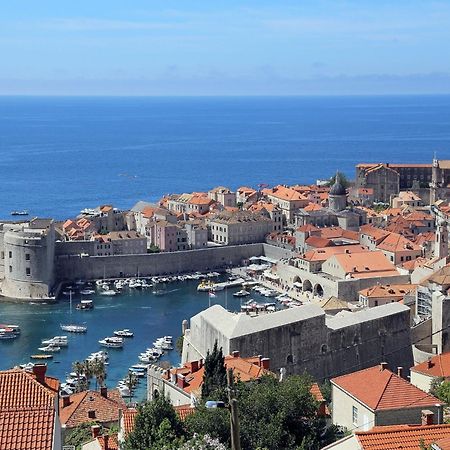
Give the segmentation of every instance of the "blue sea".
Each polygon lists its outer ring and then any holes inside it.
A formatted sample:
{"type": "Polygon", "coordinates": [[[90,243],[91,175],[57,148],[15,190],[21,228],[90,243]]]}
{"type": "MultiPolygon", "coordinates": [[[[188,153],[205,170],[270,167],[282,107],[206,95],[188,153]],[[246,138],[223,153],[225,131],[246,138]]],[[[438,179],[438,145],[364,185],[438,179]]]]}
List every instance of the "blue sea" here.
{"type": "MultiPolygon", "coordinates": [[[[330,176],[338,169],[353,178],[356,162],[430,162],[435,151],[440,159],[450,159],[450,96],[395,97],[177,98],[0,97],[0,218],[9,218],[9,211],[27,209],[31,215],[61,219],[74,216],[83,208],[109,203],[121,208],[129,208],[138,200],[155,200],[167,193],[206,190],[219,184],[235,188],[241,185],[311,183],[330,176]]],[[[112,350],[107,385],[114,386],[141,352],[159,336],[170,334],[176,338],[181,333],[181,321],[208,307],[207,295],[196,293],[196,282],[172,284],[166,296],[156,296],[148,291],[109,298],[95,297],[95,310],[86,312],[74,311],[74,320],[85,321],[89,332],[84,336],[70,336],[69,348],[61,351],[49,365],[49,373],[62,379],[71,371],[72,362],[100,349],[97,341],[118,328],[132,328],[136,334],[121,351],[112,350]]],[[[44,338],[60,334],[59,323],[71,320],[68,300],[64,299],[55,305],[43,305],[0,302],[0,323],[18,323],[24,332],[17,340],[0,342],[0,370],[27,362],[44,338]]],[[[229,293],[221,292],[214,301],[239,309],[239,305],[229,293]]],[[[178,363],[179,357],[173,352],[166,357],[172,363],[178,363]]]]}
{"type": "Polygon", "coordinates": [[[360,161],[430,162],[435,151],[440,159],[450,158],[450,96],[383,96],[379,97],[226,97],[179,98],[99,97],[0,97],[0,178],[2,182],[0,209],[0,217],[7,217],[11,210],[28,209],[32,215],[56,217],[60,219],[77,214],[81,209],[110,202],[121,208],[129,208],[139,199],[154,201],[166,193],[206,190],[219,184],[235,188],[241,185],[308,183],[331,176],[337,169],[354,178],[354,165],[360,161]]]}

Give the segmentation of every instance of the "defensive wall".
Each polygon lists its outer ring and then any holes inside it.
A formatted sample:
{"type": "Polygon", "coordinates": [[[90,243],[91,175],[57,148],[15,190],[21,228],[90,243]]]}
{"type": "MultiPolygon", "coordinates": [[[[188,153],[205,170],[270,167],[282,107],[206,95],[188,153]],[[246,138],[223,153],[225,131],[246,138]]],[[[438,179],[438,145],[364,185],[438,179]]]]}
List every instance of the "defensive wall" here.
{"type": "Polygon", "coordinates": [[[234,314],[226,311],[217,304],[191,318],[190,327],[185,334],[183,349],[182,362],[205,358],[207,351],[212,349],[216,340],[226,355],[236,350],[244,357],[259,355],[270,358],[273,372],[285,367],[287,374],[301,374],[306,371],[318,380],[337,376],[376,365],[385,360],[393,371],[400,366],[406,370],[413,365],[410,332],[410,312],[408,307],[397,303],[393,303],[353,313],[349,312],[342,312],[333,317],[328,317],[322,309],[314,304],[254,317],[244,314],[234,314]]]}
{"type": "Polygon", "coordinates": [[[56,273],[58,281],[66,281],[80,279],[91,279],[129,277],[138,276],[150,276],[198,271],[205,271],[223,269],[228,267],[242,264],[242,261],[251,257],[264,255],[264,247],[262,243],[233,246],[214,247],[203,249],[175,252],[134,255],[94,256],[68,255],[56,255],[56,273]]]}

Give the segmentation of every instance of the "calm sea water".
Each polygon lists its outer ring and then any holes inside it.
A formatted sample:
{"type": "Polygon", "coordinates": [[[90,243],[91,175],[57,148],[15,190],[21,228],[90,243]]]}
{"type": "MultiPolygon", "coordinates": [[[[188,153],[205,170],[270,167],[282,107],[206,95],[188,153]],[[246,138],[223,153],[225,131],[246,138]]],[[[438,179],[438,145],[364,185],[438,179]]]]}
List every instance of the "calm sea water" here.
{"type": "Polygon", "coordinates": [[[329,176],[338,169],[354,177],[354,164],[360,161],[429,162],[435,150],[440,158],[450,158],[450,96],[404,97],[308,97],[276,98],[70,98],[0,97],[0,178],[2,182],[0,209],[0,217],[9,215],[10,210],[27,209],[34,215],[62,218],[73,215],[83,208],[109,202],[127,209],[138,199],[154,200],[167,193],[208,189],[221,183],[234,188],[243,185],[310,182],[329,176]]]}
{"type": "MultiPolygon", "coordinates": [[[[32,215],[62,218],[73,216],[84,208],[108,202],[122,208],[129,208],[139,199],[153,201],[167,193],[208,189],[219,184],[231,186],[284,183],[307,183],[329,176],[338,169],[353,177],[355,164],[360,161],[429,162],[435,150],[440,158],[450,159],[450,96],[418,97],[183,98],[68,98],[0,97],[0,217],[8,217],[11,210],[28,209],[32,215]]],[[[70,337],[69,348],[61,351],[49,365],[49,373],[63,379],[74,361],[100,349],[97,341],[118,328],[132,328],[136,335],[127,342],[123,350],[112,351],[107,384],[114,386],[141,352],[160,335],[180,335],[181,321],[208,307],[207,295],[197,294],[195,281],[170,285],[171,292],[161,297],[145,292],[113,298],[95,297],[96,308],[90,312],[73,312],[73,319],[85,321],[89,328],[87,335],[70,337]]],[[[60,334],[59,323],[69,320],[68,300],[52,305],[15,304],[0,302],[0,322],[19,323],[23,331],[21,337],[11,342],[0,342],[0,369],[27,362],[44,338],[60,334]]],[[[228,293],[228,303],[236,309],[239,303],[228,293]]],[[[178,356],[173,352],[166,357],[173,363],[178,363],[178,356]]],[[[225,292],[220,292],[216,300],[225,303],[225,292]]]]}

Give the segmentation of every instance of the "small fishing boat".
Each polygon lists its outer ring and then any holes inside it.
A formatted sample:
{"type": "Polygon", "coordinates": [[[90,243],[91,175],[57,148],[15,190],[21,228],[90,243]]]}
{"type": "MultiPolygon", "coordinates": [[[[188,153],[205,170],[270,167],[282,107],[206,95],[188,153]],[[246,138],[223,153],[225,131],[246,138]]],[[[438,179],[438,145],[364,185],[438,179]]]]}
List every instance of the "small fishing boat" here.
{"type": "Polygon", "coordinates": [[[84,289],[80,291],[80,294],[83,295],[91,295],[95,293],[95,290],[91,289],[84,289]]]}
{"type": "Polygon", "coordinates": [[[87,327],[82,325],[70,324],[60,324],[60,328],[64,331],[75,333],[83,333],[87,332],[87,327]]]}

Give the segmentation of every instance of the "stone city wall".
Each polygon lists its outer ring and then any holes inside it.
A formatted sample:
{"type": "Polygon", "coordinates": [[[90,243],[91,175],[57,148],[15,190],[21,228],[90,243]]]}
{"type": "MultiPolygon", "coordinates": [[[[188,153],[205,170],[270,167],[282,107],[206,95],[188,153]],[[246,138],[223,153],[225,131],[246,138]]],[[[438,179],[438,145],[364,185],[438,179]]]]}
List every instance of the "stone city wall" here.
{"type": "Polygon", "coordinates": [[[99,257],[72,255],[61,255],[56,258],[57,279],[60,281],[67,280],[129,277],[138,276],[150,276],[198,271],[215,270],[242,264],[242,261],[251,257],[264,255],[263,243],[236,246],[228,246],[186,251],[151,254],[131,255],[120,255],[99,257]]]}

